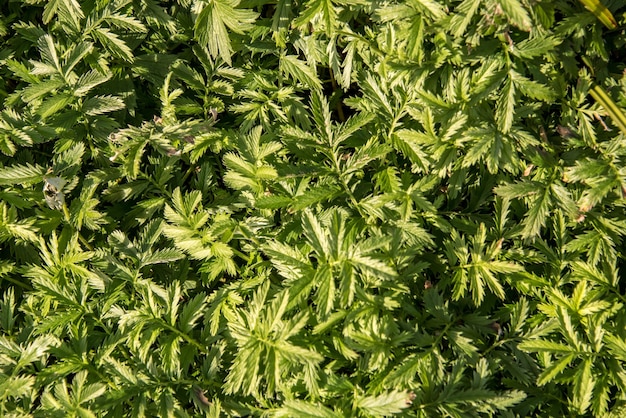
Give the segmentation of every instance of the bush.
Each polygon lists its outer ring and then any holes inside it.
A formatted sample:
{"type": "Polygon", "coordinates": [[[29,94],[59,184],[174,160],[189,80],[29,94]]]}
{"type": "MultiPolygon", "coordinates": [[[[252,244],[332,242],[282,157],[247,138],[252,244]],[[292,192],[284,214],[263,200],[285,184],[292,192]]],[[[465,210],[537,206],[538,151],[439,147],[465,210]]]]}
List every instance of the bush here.
{"type": "Polygon", "coordinates": [[[13,0],[0,4],[0,152],[0,416],[266,416],[287,417],[456,416],[623,416],[626,403],[626,312],[623,280],[626,189],[626,8],[622,1],[514,0],[275,0],[13,0]]]}

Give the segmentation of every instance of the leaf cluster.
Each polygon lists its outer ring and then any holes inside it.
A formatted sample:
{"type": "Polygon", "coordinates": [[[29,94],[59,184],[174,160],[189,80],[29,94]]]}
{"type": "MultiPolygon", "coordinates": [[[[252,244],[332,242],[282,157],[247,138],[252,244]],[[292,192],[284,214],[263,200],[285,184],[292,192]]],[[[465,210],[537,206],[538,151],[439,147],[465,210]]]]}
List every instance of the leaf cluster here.
{"type": "Polygon", "coordinates": [[[0,415],[18,417],[210,416],[325,417],[622,416],[626,407],[625,263],[626,143],[626,8],[619,1],[519,0],[171,0],[16,0],[0,3],[0,415]]]}

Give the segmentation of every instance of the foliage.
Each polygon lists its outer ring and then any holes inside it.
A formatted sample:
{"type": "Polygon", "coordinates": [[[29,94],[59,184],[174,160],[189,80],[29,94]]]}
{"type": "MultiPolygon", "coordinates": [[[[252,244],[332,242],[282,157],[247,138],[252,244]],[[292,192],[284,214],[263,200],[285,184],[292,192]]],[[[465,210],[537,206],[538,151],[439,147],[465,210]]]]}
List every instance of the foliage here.
{"type": "Polygon", "coordinates": [[[626,224],[626,9],[622,1],[568,0],[172,0],[13,0],[0,4],[0,415],[9,417],[210,416],[340,417],[409,416],[623,416],[626,406],[626,300],[623,280],[626,224]]]}

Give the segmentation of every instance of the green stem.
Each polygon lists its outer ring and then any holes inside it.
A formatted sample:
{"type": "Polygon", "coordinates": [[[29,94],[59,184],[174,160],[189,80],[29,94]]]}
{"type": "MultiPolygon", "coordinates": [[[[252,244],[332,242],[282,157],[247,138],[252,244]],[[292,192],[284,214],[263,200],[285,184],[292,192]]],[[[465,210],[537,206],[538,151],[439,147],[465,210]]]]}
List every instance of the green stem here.
{"type": "Polygon", "coordinates": [[[159,191],[166,196],[171,199],[172,197],[171,193],[163,186],[155,181],[153,178],[142,171],[139,171],[139,176],[145,180],[146,180],[158,189],[159,189],[159,191]]]}
{"type": "Polygon", "coordinates": [[[231,249],[235,255],[236,255],[247,262],[248,264],[250,261],[250,257],[244,253],[236,249],[231,247],[231,249]]]}
{"type": "Polygon", "coordinates": [[[21,287],[25,289],[30,291],[33,290],[32,286],[28,285],[30,284],[23,283],[17,280],[12,278],[9,276],[4,276],[6,277],[2,277],[1,280],[5,280],[21,287]]]}
{"type": "Polygon", "coordinates": [[[169,324],[165,321],[161,319],[158,319],[158,323],[165,328],[170,331],[174,333],[184,340],[190,344],[195,346],[200,351],[205,354],[209,353],[207,347],[188,335],[188,334],[184,333],[175,327],[169,324]]]}
{"type": "Polygon", "coordinates": [[[338,177],[344,190],[355,208],[359,213],[363,219],[367,219],[367,214],[365,214],[360,206],[358,201],[352,192],[344,178],[341,168],[340,164],[336,156],[338,150],[332,149],[331,152],[333,166],[334,170],[338,177]]]}

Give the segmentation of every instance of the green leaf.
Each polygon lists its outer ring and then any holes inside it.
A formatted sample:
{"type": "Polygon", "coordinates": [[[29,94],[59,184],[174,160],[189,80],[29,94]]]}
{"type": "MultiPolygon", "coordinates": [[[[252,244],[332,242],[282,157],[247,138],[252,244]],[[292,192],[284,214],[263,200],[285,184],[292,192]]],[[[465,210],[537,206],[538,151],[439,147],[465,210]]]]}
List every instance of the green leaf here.
{"type": "Polygon", "coordinates": [[[551,341],[545,340],[528,340],[519,344],[518,346],[521,350],[535,352],[559,353],[570,354],[576,352],[575,348],[562,344],[551,341]]]}
{"type": "Polygon", "coordinates": [[[78,97],[82,97],[95,87],[107,81],[111,78],[111,74],[103,74],[100,72],[95,70],[91,70],[81,75],[78,79],[74,85],[74,95],[78,97]]]}
{"type": "Polygon", "coordinates": [[[147,255],[141,259],[141,265],[143,266],[156,264],[169,263],[180,259],[185,256],[179,251],[172,249],[161,249],[153,252],[147,255]]]}
{"type": "Polygon", "coordinates": [[[0,399],[8,400],[12,398],[17,399],[27,397],[32,390],[35,383],[35,378],[32,376],[9,376],[7,377],[3,377],[4,381],[0,383],[0,399]]]}
{"type": "Polygon", "coordinates": [[[272,21],[272,30],[275,32],[288,29],[292,16],[292,0],[278,0],[276,5],[276,9],[273,16],[272,21]]]}
{"type": "Polygon", "coordinates": [[[392,137],[392,145],[397,149],[406,157],[410,160],[414,167],[411,171],[419,172],[423,172],[427,171],[430,165],[430,159],[423,145],[424,134],[412,130],[400,129],[392,137]]]}
{"type": "Polygon", "coordinates": [[[593,362],[589,359],[585,359],[580,367],[579,367],[575,377],[574,391],[573,396],[572,403],[579,414],[583,414],[587,411],[591,404],[592,396],[595,383],[592,373],[593,362]]]}
{"type": "Polygon", "coordinates": [[[528,211],[523,223],[524,227],[522,234],[525,237],[532,237],[538,235],[541,228],[545,226],[549,214],[551,202],[549,194],[549,190],[545,190],[533,203],[528,211]]]}
{"type": "Polygon", "coordinates": [[[198,416],[371,417],[574,416],[623,417],[626,349],[623,259],[626,234],[626,140],[622,124],[626,94],[619,58],[624,56],[622,7],[620,1],[438,0],[379,1],[351,0],[256,1],[224,0],[136,1],[16,0],[0,5],[0,237],[0,417],[198,416]]]}
{"type": "Polygon", "coordinates": [[[573,353],[565,356],[554,362],[541,373],[538,377],[537,381],[537,385],[543,386],[552,381],[572,363],[576,357],[573,353]]]}
{"type": "Polygon", "coordinates": [[[214,60],[219,57],[225,62],[230,64],[233,51],[230,38],[228,33],[228,29],[236,33],[241,34],[250,29],[252,24],[256,19],[258,14],[248,9],[238,9],[239,0],[212,0],[204,5],[197,17],[194,27],[194,33],[200,44],[207,48],[209,53],[214,60]]]}
{"type": "Polygon", "coordinates": [[[67,56],[64,60],[63,65],[63,70],[67,73],[71,73],[74,69],[87,55],[93,51],[93,44],[86,42],[82,42],[77,44],[69,51],[67,56]]]}
{"type": "Polygon", "coordinates": [[[42,183],[46,172],[46,168],[36,165],[27,164],[23,165],[17,165],[0,168],[0,185],[29,184],[42,183]]]}
{"type": "Polygon", "coordinates": [[[341,418],[343,415],[333,411],[320,404],[297,400],[288,400],[275,412],[275,416],[280,417],[293,417],[295,416],[305,418],[341,418]]]}
{"type": "Polygon", "coordinates": [[[589,93],[594,99],[611,117],[611,119],[620,130],[626,135],[626,115],[624,112],[611,98],[600,86],[596,85],[597,86],[593,86],[589,93]]]}
{"type": "Polygon", "coordinates": [[[41,104],[37,110],[37,113],[44,119],[52,116],[68,106],[69,104],[73,102],[73,97],[68,94],[58,94],[47,99],[41,104]]]}
{"type": "Polygon", "coordinates": [[[64,13],[68,13],[76,20],[83,19],[84,15],[79,2],[76,0],[52,0],[47,2],[46,3],[43,13],[43,22],[47,24],[49,23],[55,15],[59,15],[64,13]]]}
{"type": "Polygon", "coordinates": [[[327,233],[326,233],[317,219],[310,210],[305,210],[303,215],[302,224],[304,232],[310,244],[319,256],[323,259],[330,256],[330,244],[327,237],[327,233]]]}
{"type": "Polygon", "coordinates": [[[546,102],[550,102],[554,98],[554,94],[551,89],[546,86],[534,81],[530,80],[516,72],[512,71],[510,74],[512,80],[515,87],[520,93],[525,95],[534,99],[541,100],[546,102]]]}
{"type": "Polygon", "coordinates": [[[495,116],[498,128],[503,133],[508,133],[511,129],[515,115],[515,94],[516,90],[512,78],[507,78],[501,90],[501,94],[497,101],[495,116]]]}
{"type": "Polygon", "coordinates": [[[199,293],[192,299],[185,304],[178,319],[181,331],[189,334],[199,319],[205,315],[206,297],[203,293],[199,293]]]}
{"type": "Polygon", "coordinates": [[[601,1],[597,0],[579,0],[582,4],[600,20],[607,28],[612,30],[617,28],[617,23],[614,17],[610,11],[601,1]]]}
{"type": "Polygon", "coordinates": [[[281,56],[280,60],[279,69],[286,75],[290,76],[295,80],[305,85],[310,89],[314,90],[321,89],[322,87],[321,83],[313,69],[308,66],[306,62],[300,60],[295,56],[291,55],[281,56]]]}
{"type": "Polygon", "coordinates": [[[461,37],[466,31],[479,6],[480,6],[481,0],[465,0],[455,9],[455,13],[450,23],[450,27],[453,31],[452,34],[456,37],[461,37]]]}
{"type": "Polygon", "coordinates": [[[88,99],[83,103],[82,107],[82,111],[86,114],[91,116],[103,114],[108,113],[122,109],[126,106],[123,101],[120,97],[112,96],[95,96],[88,99]]]}
{"type": "Polygon", "coordinates": [[[526,39],[516,44],[513,50],[513,54],[521,58],[530,59],[543,55],[551,51],[556,47],[561,44],[561,40],[555,37],[536,36],[536,37],[526,39]]]}
{"type": "Polygon", "coordinates": [[[109,24],[120,29],[123,29],[127,31],[139,33],[144,33],[148,30],[144,24],[139,20],[132,16],[119,13],[115,13],[113,14],[108,14],[103,17],[103,20],[109,24]]]}
{"type": "Polygon", "coordinates": [[[532,24],[528,13],[519,0],[498,0],[498,3],[501,7],[504,12],[505,16],[516,26],[520,29],[526,31],[530,31],[532,24]]]}
{"type": "Polygon", "coordinates": [[[255,207],[262,209],[277,209],[287,207],[293,202],[292,198],[285,196],[277,196],[271,195],[269,196],[263,196],[256,200],[255,207]]]}
{"type": "Polygon", "coordinates": [[[392,391],[376,396],[369,396],[361,398],[357,398],[356,403],[357,406],[360,410],[369,415],[380,416],[386,416],[401,413],[403,409],[407,408],[410,404],[410,400],[408,393],[399,391],[392,391]]]}
{"type": "Polygon", "coordinates": [[[99,41],[102,46],[116,58],[120,58],[128,62],[133,62],[134,58],[133,52],[126,42],[115,33],[106,28],[100,27],[90,33],[94,38],[99,41]]]}
{"type": "Polygon", "coordinates": [[[65,82],[62,80],[53,78],[45,81],[33,84],[26,88],[22,92],[22,97],[24,101],[28,103],[48,94],[64,86],[65,82]]]}
{"type": "Polygon", "coordinates": [[[302,27],[317,19],[319,16],[319,20],[323,24],[321,28],[327,35],[331,35],[334,33],[337,22],[337,13],[332,0],[309,0],[306,5],[306,8],[294,22],[296,27],[302,27]]]}

